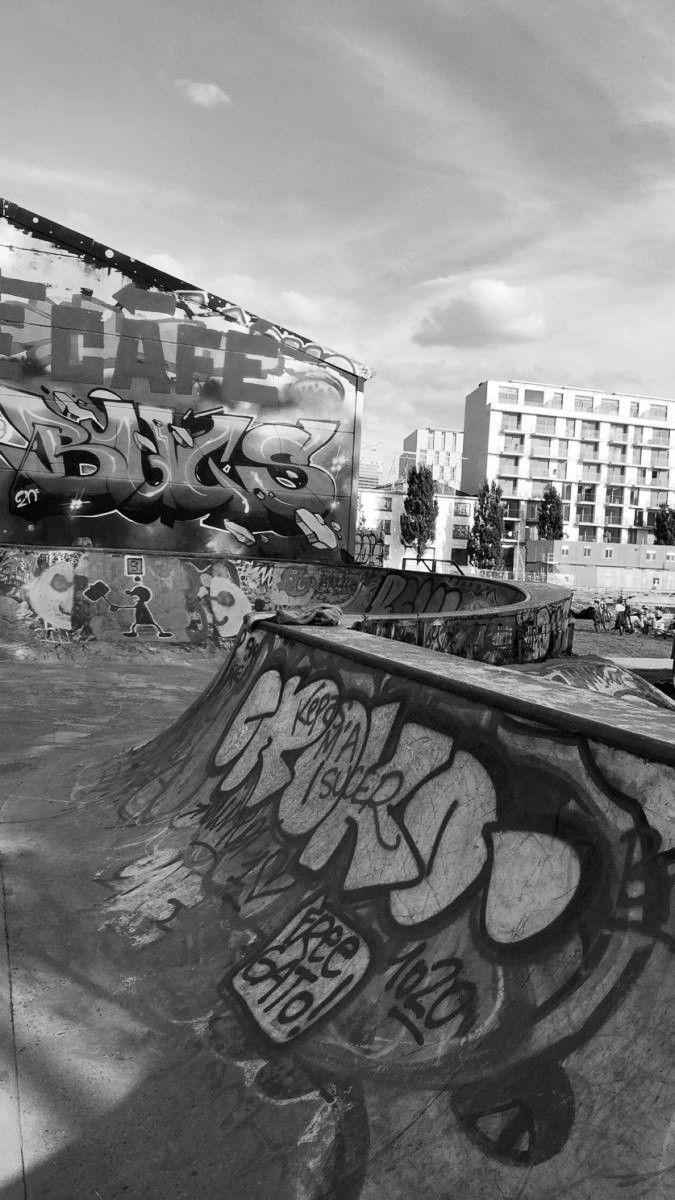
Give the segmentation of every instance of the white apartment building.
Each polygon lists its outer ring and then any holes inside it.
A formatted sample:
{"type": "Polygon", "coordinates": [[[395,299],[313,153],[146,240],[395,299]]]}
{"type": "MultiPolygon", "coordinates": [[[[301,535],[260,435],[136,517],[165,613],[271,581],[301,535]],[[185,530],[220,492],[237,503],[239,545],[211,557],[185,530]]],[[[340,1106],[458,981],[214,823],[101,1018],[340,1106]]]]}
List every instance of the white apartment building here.
{"type": "Polygon", "coordinates": [[[427,466],[431,468],[433,479],[437,483],[439,493],[456,491],[460,486],[463,446],[463,432],[459,430],[418,428],[404,438],[402,454],[399,459],[399,477],[405,481],[411,467],[427,466]]]}
{"type": "Polygon", "coordinates": [[[476,492],[485,480],[499,482],[505,503],[505,533],[515,544],[536,536],[538,503],[549,480],[563,497],[564,536],[575,541],[634,544],[652,543],[655,513],[662,503],[675,504],[675,452],[670,450],[672,429],[675,425],[675,401],[641,396],[512,380],[487,380],[466,397],[461,491],[476,492]]]}
{"type": "MultiPolygon", "coordinates": [[[[404,509],[404,502],[407,491],[406,484],[399,483],[373,488],[359,487],[359,504],[363,525],[381,536],[384,542],[383,555],[383,565],[399,569],[406,558],[406,569],[414,569],[415,550],[402,545],[400,534],[400,519],[404,509]]],[[[437,498],[439,510],[436,526],[436,537],[425,553],[425,559],[436,558],[438,570],[450,569],[451,561],[464,565],[467,561],[466,548],[468,536],[473,523],[475,497],[438,494],[437,498]]]]}

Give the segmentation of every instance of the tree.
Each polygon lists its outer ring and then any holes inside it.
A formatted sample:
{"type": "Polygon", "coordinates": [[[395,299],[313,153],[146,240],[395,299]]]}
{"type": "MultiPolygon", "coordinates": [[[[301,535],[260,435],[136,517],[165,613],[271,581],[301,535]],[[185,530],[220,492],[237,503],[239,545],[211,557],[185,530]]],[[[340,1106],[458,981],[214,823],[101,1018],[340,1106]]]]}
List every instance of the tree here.
{"type": "Polygon", "coordinates": [[[413,467],[409,470],[407,493],[404,503],[404,511],[400,519],[401,540],[405,546],[415,547],[418,562],[420,561],[428,544],[434,541],[438,511],[438,505],[435,495],[433,476],[430,468],[423,465],[419,467],[413,467]]]}
{"type": "Polygon", "coordinates": [[[493,481],[489,486],[486,480],[479,491],[475,505],[473,525],[467,543],[467,556],[470,563],[480,569],[499,569],[502,565],[502,546],[503,528],[502,489],[493,481]]]}
{"type": "Polygon", "coordinates": [[[671,508],[668,504],[662,504],[657,511],[655,519],[655,545],[675,545],[675,510],[671,508]]]}
{"type": "Polygon", "coordinates": [[[554,540],[561,540],[563,536],[563,509],[561,497],[553,484],[549,481],[545,488],[538,509],[537,522],[538,534],[541,539],[554,540]]]}

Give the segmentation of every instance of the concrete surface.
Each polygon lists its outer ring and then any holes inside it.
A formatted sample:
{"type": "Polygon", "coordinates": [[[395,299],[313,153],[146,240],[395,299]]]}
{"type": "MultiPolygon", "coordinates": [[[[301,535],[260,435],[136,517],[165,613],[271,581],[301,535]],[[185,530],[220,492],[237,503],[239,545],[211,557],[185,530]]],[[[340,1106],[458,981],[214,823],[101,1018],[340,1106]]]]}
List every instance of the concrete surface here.
{"type": "Polygon", "coordinates": [[[214,663],[190,658],[179,664],[3,664],[0,837],[12,997],[5,977],[2,1200],[163,1200],[226,1197],[233,1200],[517,1200],[667,1200],[673,1185],[673,931],[668,916],[668,873],[675,831],[673,715],[634,698],[624,701],[346,631],[262,628],[247,639],[225,673],[209,686],[214,663]],[[310,957],[288,957],[294,936],[310,957]]]}

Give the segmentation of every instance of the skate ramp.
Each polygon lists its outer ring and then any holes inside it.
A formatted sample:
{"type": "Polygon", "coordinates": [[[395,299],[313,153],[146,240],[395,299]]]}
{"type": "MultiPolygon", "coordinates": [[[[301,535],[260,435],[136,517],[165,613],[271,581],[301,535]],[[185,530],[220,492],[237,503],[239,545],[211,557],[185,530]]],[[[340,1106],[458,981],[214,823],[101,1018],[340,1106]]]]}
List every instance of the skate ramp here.
{"type": "Polygon", "coordinates": [[[114,844],[96,875],[106,892],[98,916],[124,967],[195,1039],[196,1076],[183,1066],[177,1077],[193,1103],[219,1106],[218,1079],[239,1100],[222,1132],[217,1181],[237,1198],[387,1200],[516,1197],[539,1200],[672,1195],[672,925],[668,923],[675,773],[672,715],[640,699],[616,699],[520,673],[454,659],[343,629],[289,629],[263,623],[244,636],[222,673],[169,731],[113,763],[88,790],[119,822],[114,844]],[[194,1093],[206,1059],[217,1065],[202,1099],[194,1093]]]}

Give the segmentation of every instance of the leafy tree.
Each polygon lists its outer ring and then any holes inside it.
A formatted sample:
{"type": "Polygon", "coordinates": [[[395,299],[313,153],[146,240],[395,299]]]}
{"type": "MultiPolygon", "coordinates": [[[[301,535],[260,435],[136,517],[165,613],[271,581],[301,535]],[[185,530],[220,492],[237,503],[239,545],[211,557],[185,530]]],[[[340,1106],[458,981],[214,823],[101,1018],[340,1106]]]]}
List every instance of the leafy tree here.
{"type": "Polygon", "coordinates": [[[561,497],[553,484],[549,481],[545,488],[538,509],[537,522],[538,534],[541,539],[554,540],[561,540],[563,536],[563,509],[561,497]]]}
{"type": "Polygon", "coordinates": [[[500,569],[503,562],[502,549],[503,525],[502,490],[494,481],[488,486],[487,479],[479,490],[475,507],[473,524],[467,543],[467,556],[470,563],[480,569],[489,570],[500,569]]]}
{"type": "Polygon", "coordinates": [[[409,470],[407,493],[404,503],[404,511],[400,519],[400,527],[401,539],[404,545],[410,547],[415,546],[417,561],[421,559],[428,544],[434,541],[438,511],[438,503],[436,499],[432,471],[428,466],[423,465],[419,467],[413,467],[409,470]]]}
{"type": "Polygon", "coordinates": [[[655,544],[660,545],[675,545],[675,510],[670,508],[668,504],[662,504],[657,511],[655,519],[655,544]]]}

